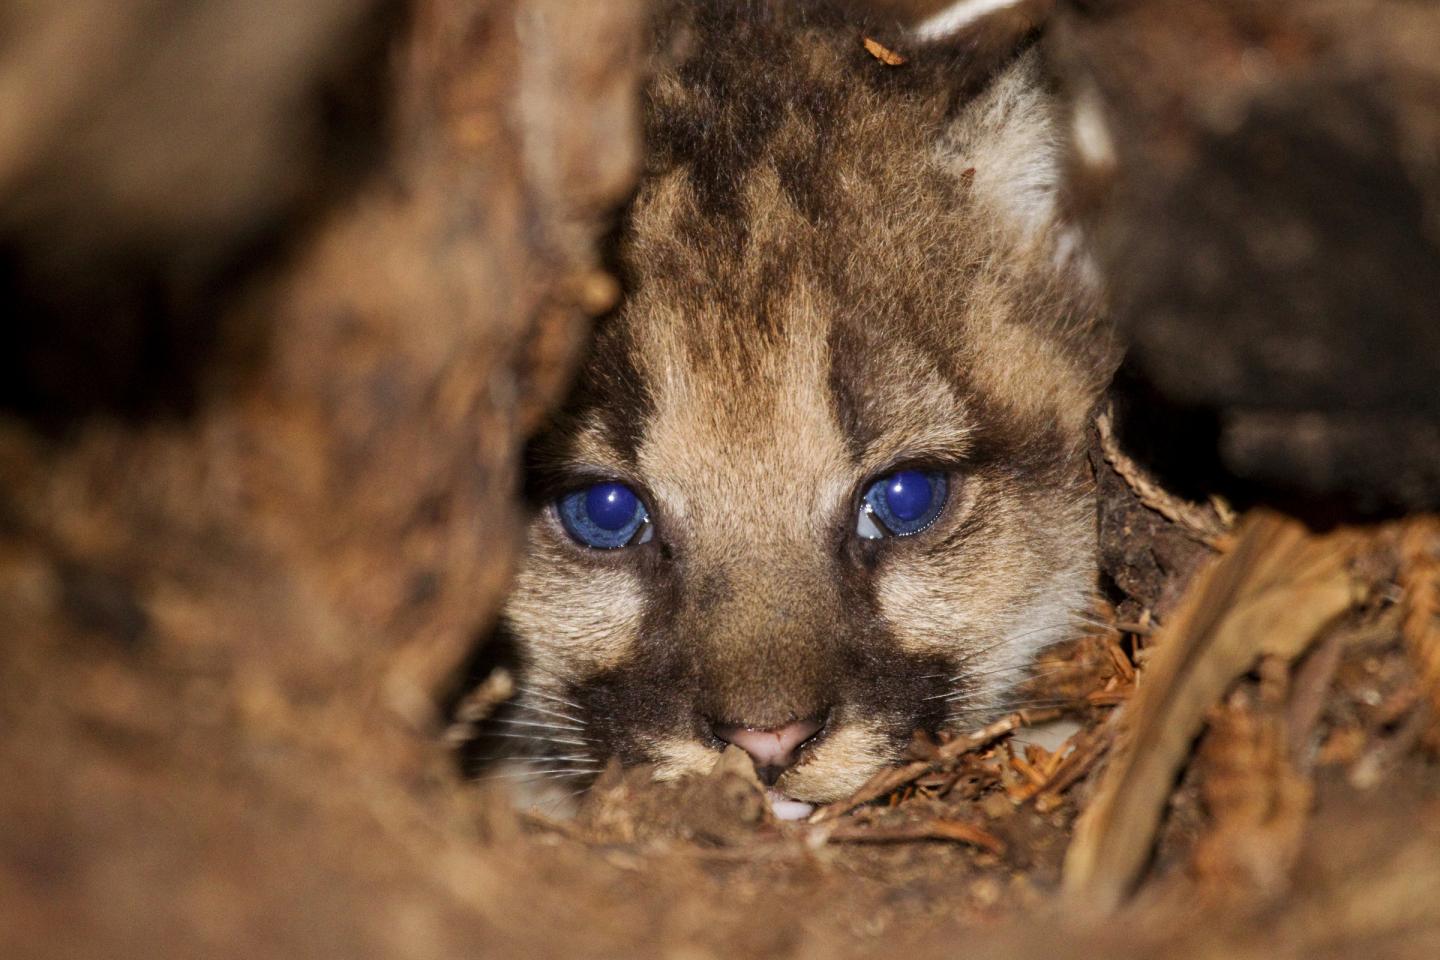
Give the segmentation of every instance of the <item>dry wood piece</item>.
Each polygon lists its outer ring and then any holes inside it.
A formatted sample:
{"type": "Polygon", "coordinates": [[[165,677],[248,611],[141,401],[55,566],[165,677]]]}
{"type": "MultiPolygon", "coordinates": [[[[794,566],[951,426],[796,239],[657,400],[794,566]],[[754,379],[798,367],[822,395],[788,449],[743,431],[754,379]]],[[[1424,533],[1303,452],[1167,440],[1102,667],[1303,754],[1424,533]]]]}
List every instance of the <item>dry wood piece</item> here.
{"type": "Polygon", "coordinates": [[[454,710],[455,721],[445,730],[444,737],[447,743],[458,744],[473,739],[478,726],[515,692],[514,678],[508,670],[500,668],[494,671],[478,686],[464,697],[454,710]]]}
{"type": "Polygon", "coordinates": [[[1326,626],[1351,607],[1357,595],[1349,569],[1357,535],[1344,530],[1325,536],[1312,535],[1298,522],[1262,511],[1247,518],[1231,551],[1203,571],[1183,603],[1157,637],[1155,651],[1126,710],[1124,738],[1095,800],[1079,821],[1065,864],[1064,882],[1069,895],[1093,908],[1108,909],[1117,906],[1135,882],[1151,850],[1162,810],[1205,714],[1227,687],[1266,653],[1290,661],[1302,653],[1326,626]]]}
{"type": "MultiPolygon", "coordinates": [[[[566,388],[592,310],[610,305],[598,242],[632,184],[639,151],[638,89],[645,3],[532,0],[277,3],[230,0],[87,0],[7,6],[0,16],[0,128],[0,184],[7,338],[15,324],[47,343],[51,327],[12,318],[11,258],[63,270],[52,284],[38,265],[26,286],[48,312],[53,288],[122,397],[174,375],[204,395],[77,423],[62,445],[0,403],[0,705],[0,956],[400,957],[508,951],[481,919],[496,863],[477,842],[476,821],[443,772],[436,706],[503,600],[521,521],[516,494],[520,443],[566,388]],[[374,127],[339,159],[313,140],[357,111],[374,127]],[[306,217],[276,237],[269,226],[303,194],[306,217]],[[144,296],[109,296],[101,274],[122,276],[144,296]],[[429,933],[396,936],[414,920],[429,933]]],[[[68,354],[69,337],[26,372],[79,399],[61,412],[87,414],[111,394],[84,390],[88,353],[68,354]]]]}
{"type": "Polygon", "coordinates": [[[1422,517],[1409,522],[1401,535],[1400,582],[1403,592],[1403,616],[1401,631],[1425,692],[1436,714],[1440,716],[1440,517],[1422,517]]]}
{"type": "Polygon", "coordinates": [[[907,58],[870,37],[865,37],[861,39],[865,50],[881,62],[889,66],[898,66],[907,62],[907,58]]]}
{"type": "Polygon", "coordinates": [[[1118,714],[1096,731],[1081,731],[1074,739],[1072,748],[1054,770],[1049,779],[1035,796],[1036,809],[1043,813],[1051,811],[1060,805],[1064,793],[1089,773],[1099,759],[1109,750],[1115,739],[1118,714]]]}
{"type": "Polygon", "coordinates": [[[1301,772],[1308,774],[1315,764],[1316,754],[1313,744],[1316,728],[1322,713],[1344,650],[1345,631],[1335,631],[1322,640],[1298,668],[1292,681],[1292,691],[1287,705],[1284,723],[1287,734],[1290,757],[1301,772]]]}
{"type": "Polygon", "coordinates": [[[1102,455],[1143,504],[1179,526],[1195,539],[1207,545],[1218,548],[1228,526],[1226,518],[1230,511],[1218,500],[1208,509],[1185,501],[1167,491],[1121,449],[1114,433],[1112,412],[1107,409],[1096,416],[1095,422],[1099,435],[1102,455]]]}

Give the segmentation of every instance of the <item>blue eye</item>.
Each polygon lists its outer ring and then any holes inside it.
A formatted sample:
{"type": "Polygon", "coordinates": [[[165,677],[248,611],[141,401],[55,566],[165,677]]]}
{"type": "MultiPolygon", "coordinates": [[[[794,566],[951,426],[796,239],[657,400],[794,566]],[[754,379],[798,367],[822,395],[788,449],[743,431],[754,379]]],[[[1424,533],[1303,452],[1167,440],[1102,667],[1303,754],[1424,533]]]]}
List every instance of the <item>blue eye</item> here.
{"type": "Polygon", "coordinates": [[[582,488],[561,496],[556,502],[557,513],[565,530],[581,544],[600,549],[615,549],[647,541],[654,535],[648,512],[639,497],[625,484],[608,480],[582,488]]]}
{"type": "Polygon", "coordinates": [[[880,539],[888,535],[905,536],[920,532],[934,522],[945,505],[949,484],[943,472],[907,469],[888,474],[871,484],[864,494],[856,528],[857,535],[865,539],[880,539]]]}

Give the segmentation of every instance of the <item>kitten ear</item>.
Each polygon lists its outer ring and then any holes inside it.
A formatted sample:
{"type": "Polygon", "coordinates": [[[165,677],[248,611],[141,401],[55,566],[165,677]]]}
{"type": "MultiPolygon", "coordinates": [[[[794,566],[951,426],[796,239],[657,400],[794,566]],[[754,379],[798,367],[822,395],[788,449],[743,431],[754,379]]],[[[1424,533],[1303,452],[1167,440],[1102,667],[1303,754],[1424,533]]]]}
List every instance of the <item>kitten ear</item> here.
{"type": "Polygon", "coordinates": [[[974,195],[1027,241],[1037,241],[1062,224],[1061,196],[1064,173],[1064,142],[1058,98],[1044,76],[1037,51],[1027,50],[991,76],[987,85],[957,104],[939,144],[942,156],[955,173],[969,182],[974,195]]]}
{"type": "Polygon", "coordinates": [[[968,181],[975,195],[1021,243],[1046,247],[1060,270],[1076,270],[1088,280],[1094,276],[1066,202],[1068,132],[1061,102],[1034,43],[1054,8],[1054,0],[959,0],[916,21],[907,31],[912,43],[943,56],[953,64],[957,100],[939,147],[954,172],[968,181]]]}
{"type": "Polygon", "coordinates": [[[909,34],[920,42],[945,46],[987,59],[983,54],[1004,58],[1037,32],[1053,12],[1054,0],[956,0],[930,13],[910,25],[909,34]]]}

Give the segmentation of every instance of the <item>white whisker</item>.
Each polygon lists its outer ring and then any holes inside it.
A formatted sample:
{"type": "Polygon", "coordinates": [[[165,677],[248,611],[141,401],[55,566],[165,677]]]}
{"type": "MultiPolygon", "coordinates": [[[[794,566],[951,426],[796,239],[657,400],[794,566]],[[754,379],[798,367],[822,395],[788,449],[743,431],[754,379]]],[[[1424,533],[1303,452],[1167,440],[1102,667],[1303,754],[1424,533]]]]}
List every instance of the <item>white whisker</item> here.
{"type": "Polygon", "coordinates": [[[584,721],[579,718],[554,710],[519,700],[514,702],[514,706],[519,709],[522,709],[557,718],[570,721],[583,727],[584,721]]]}
{"type": "Polygon", "coordinates": [[[519,693],[526,694],[555,702],[565,706],[573,707],[577,709],[583,709],[580,704],[532,686],[521,684],[517,684],[516,689],[519,693]]]}
{"type": "Polygon", "coordinates": [[[532,780],[553,779],[591,775],[597,774],[601,768],[597,767],[577,767],[553,769],[514,771],[499,771],[485,774],[482,779],[527,779],[532,780]]]}
{"type": "Polygon", "coordinates": [[[571,739],[562,737],[501,731],[492,731],[482,736],[489,736],[516,739],[532,742],[537,742],[561,744],[584,747],[589,745],[594,741],[571,739]]]}
{"type": "Polygon", "coordinates": [[[491,722],[510,725],[542,729],[563,731],[578,734],[584,732],[582,727],[537,721],[528,721],[505,717],[493,719],[491,722]]]}
{"type": "MultiPolygon", "coordinates": [[[[1039,680],[1074,672],[1076,668],[1068,666],[1037,670],[1028,665],[1004,667],[986,671],[962,674],[949,678],[951,683],[970,682],[1008,677],[1019,677],[1026,681],[1039,680]]],[[[942,695],[936,695],[926,699],[939,699],[942,695]]]]}

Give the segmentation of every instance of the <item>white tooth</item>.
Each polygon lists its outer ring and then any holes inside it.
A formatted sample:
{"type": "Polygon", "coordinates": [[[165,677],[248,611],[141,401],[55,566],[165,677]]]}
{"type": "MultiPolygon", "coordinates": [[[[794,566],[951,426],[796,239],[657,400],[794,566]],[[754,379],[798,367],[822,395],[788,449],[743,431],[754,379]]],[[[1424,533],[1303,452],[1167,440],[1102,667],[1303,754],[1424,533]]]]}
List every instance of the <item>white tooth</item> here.
{"type": "Polygon", "coordinates": [[[882,538],[886,535],[875,520],[873,514],[873,508],[867,503],[862,506],[857,523],[856,532],[861,538],[874,540],[882,538]]]}
{"type": "Polygon", "coordinates": [[[772,811],[777,819],[788,821],[802,820],[814,812],[815,805],[787,798],[772,789],[767,795],[772,811]]]}

